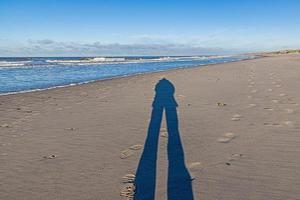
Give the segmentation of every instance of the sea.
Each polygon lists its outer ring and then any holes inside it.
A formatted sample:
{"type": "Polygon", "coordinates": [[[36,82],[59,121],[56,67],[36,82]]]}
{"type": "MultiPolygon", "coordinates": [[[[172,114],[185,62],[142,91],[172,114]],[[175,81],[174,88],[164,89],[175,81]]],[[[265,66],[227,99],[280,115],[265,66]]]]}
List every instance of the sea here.
{"type": "Polygon", "coordinates": [[[179,68],[187,68],[220,63],[231,62],[255,58],[255,56],[247,55],[229,55],[225,56],[136,56],[114,57],[0,57],[0,95],[46,89],[86,83],[94,81],[121,77],[134,75],[138,74],[155,72],[169,70],[179,68]]]}

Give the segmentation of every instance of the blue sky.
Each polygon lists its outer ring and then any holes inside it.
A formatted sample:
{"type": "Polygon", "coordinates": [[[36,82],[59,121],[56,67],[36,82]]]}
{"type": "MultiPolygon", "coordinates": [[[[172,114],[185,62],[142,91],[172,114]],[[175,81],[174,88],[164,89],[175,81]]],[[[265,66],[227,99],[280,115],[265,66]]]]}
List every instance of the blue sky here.
{"type": "Polygon", "coordinates": [[[287,48],[300,48],[300,19],[299,15],[300,1],[296,0],[205,0],[191,1],[163,0],[157,1],[129,0],[111,1],[81,0],[0,0],[0,56],[40,56],[79,55],[141,55],[150,54],[154,55],[167,54],[205,54],[273,50],[287,48]]]}

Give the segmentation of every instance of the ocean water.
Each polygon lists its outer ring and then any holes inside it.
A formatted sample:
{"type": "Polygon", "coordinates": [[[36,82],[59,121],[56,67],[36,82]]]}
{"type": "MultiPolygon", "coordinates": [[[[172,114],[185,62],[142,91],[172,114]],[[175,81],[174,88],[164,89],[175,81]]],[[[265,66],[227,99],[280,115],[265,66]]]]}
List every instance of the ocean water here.
{"type": "Polygon", "coordinates": [[[161,71],[178,68],[184,68],[210,64],[222,63],[254,58],[253,56],[239,55],[237,56],[214,56],[164,57],[132,57],[51,57],[11,58],[0,58],[0,94],[19,92],[51,88],[73,84],[79,84],[97,80],[101,80],[111,78],[151,72],[161,71]]]}

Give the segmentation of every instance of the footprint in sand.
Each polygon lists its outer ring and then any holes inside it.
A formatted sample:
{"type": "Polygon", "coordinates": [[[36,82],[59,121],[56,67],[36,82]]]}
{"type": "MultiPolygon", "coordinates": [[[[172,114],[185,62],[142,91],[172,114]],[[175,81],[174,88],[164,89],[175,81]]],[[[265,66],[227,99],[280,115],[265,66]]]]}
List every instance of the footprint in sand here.
{"type": "Polygon", "coordinates": [[[274,109],[273,108],[265,107],[264,110],[273,111],[274,109]]]}
{"type": "Polygon", "coordinates": [[[239,159],[243,156],[243,154],[239,154],[235,153],[236,154],[233,154],[229,157],[227,163],[226,161],[226,165],[230,166],[231,165],[231,161],[232,162],[239,159]]]}
{"type": "Polygon", "coordinates": [[[295,125],[293,121],[283,121],[282,123],[287,126],[292,127],[295,125]]]}
{"type": "Polygon", "coordinates": [[[168,132],[166,128],[164,127],[163,126],[160,130],[160,136],[166,138],[168,137],[168,132]]]}
{"type": "Polygon", "coordinates": [[[227,133],[226,133],[221,137],[217,139],[219,141],[217,142],[224,143],[228,143],[229,142],[236,137],[234,133],[229,132],[227,133]]]}
{"type": "Polygon", "coordinates": [[[128,149],[121,151],[120,157],[121,159],[125,159],[133,155],[134,152],[132,150],[128,149]]]}
{"type": "Polygon", "coordinates": [[[242,115],[238,114],[234,114],[232,118],[230,119],[233,121],[240,121],[242,117],[242,115]]]}
{"type": "Polygon", "coordinates": [[[122,177],[122,182],[125,183],[133,183],[135,179],[135,174],[126,174],[126,175],[122,177]]]}
{"type": "Polygon", "coordinates": [[[282,126],[278,123],[271,123],[267,122],[263,124],[266,126],[282,126]]]}
{"type": "Polygon", "coordinates": [[[291,114],[295,112],[295,110],[293,109],[288,108],[283,110],[285,111],[285,112],[289,114],[291,114]]]}
{"type": "Polygon", "coordinates": [[[258,106],[255,104],[249,104],[248,107],[251,108],[258,106]]]}
{"type": "Polygon", "coordinates": [[[9,124],[5,123],[1,125],[0,126],[2,128],[11,128],[11,126],[9,124]]]}
{"type": "Polygon", "coordinates": [[[126,199],[127,200],[132,200],[134,199],[135,189],[136,189],[134,184],[132,183],[127,183],[125,187],[121,189],[120,195],[126,199]]]}
{"type": "Polygon", "coordinates": [[[179,95],[178,94],[177,99],[182,100],[186,97],[183,95],[179,95]]]}
{"type": "Polygon", "coordinates": [[[189,163],[187,167],[188,167],[192,181],[193,180],[197,177],[197,172],[203,169],[204,168],[202,163],[200,162],[191,162],[193,163],[189,163]]]}
{"type": "Polygon", "coordinates": [[[129,148],[122,151],[121,150],[120,157],[122,159],[124,159],[129,157],[133,155],[134,153],[134,151],[140,150],[143,146],[139,144],[136,144],[129,147],[129,148]]]}
{"type": "Polygon", "coordinates": [[[271,100],[272,103],[279,103],[279,100],[275,99],[271,100]]]}
{"type": "Polygon", "coordinates": [[[228,161],[233,161],[238,159],[242,157],[243,155],[244,154],[239,154],[235,153],[231,155],[228,159],[228,161]]]}
{"type": "Polygon", "coordinates": [[[140,150],[143,146],[144,145],[136,144],[131,146],[130,145],[129,149],[134,150],[140,150]]]}

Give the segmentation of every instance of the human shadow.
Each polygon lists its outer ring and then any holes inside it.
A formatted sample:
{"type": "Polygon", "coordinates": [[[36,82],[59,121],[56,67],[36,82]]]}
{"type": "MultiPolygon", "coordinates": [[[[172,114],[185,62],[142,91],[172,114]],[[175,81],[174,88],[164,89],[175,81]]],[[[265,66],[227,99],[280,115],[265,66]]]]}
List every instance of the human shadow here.
{"type": "Polygon", "coordinates": [[[159,136],[160,129],[163,116],[163,111],[165,110],[166,121],[168,134],[168,144],[167,148],[169,165],[168,163],[168,173],[167,190],[168,200],[193,200],[192,181],[191,177],[185,165],[184,154],[179,132],[178,125],[177,107],[178,105],[174,97],[175,89],[174,85],[169,81],[163,77],[157,84],[155,88],[156,94],[152,106],[153,108],[150,123],[148,128],[148,132],[143,151],[136,173],[135,183],[136,189],[134,200],[155,200],[155,194],[156,172],[157,155],[159,136]]]}

